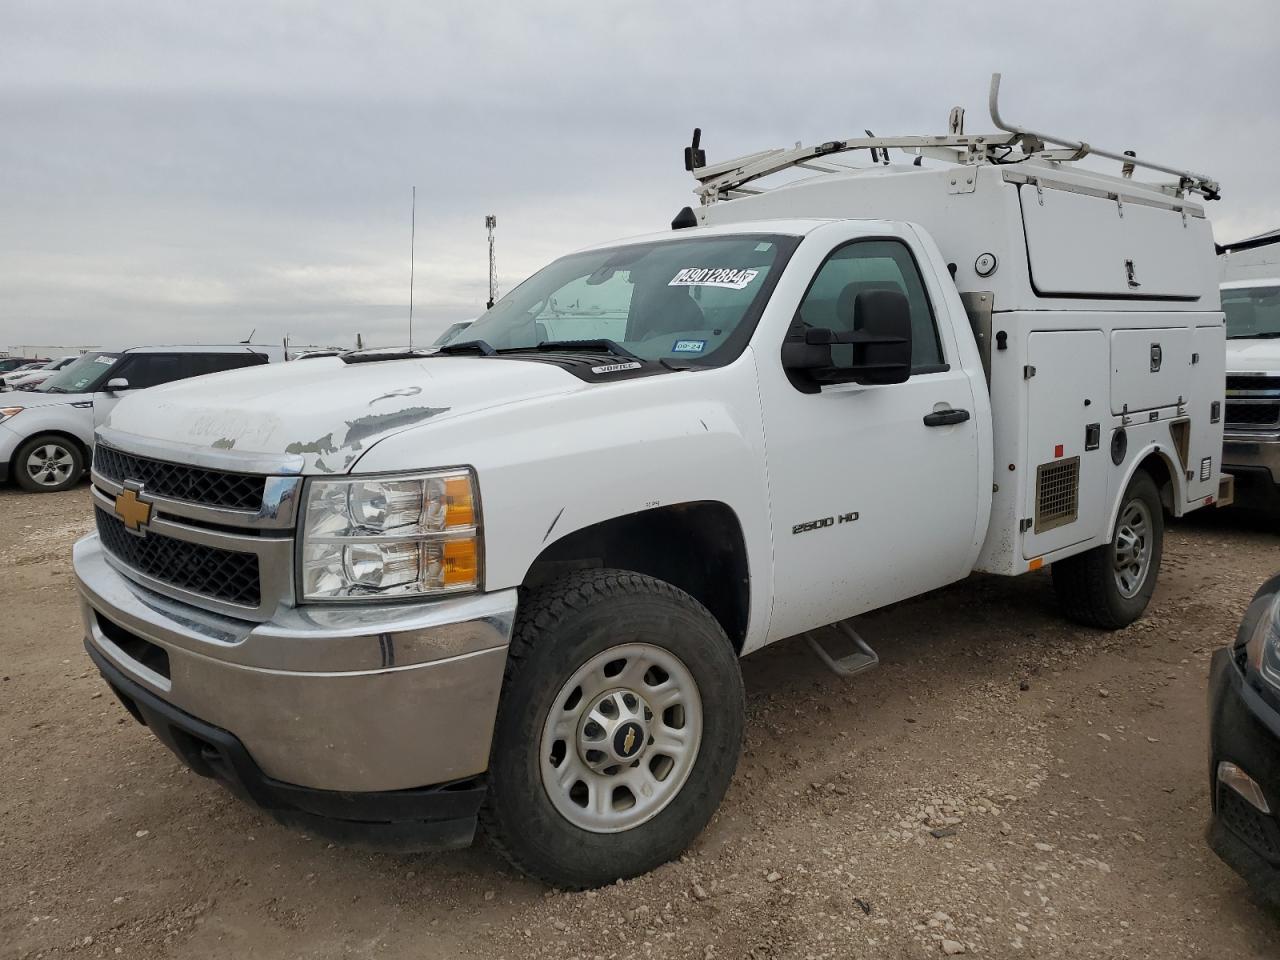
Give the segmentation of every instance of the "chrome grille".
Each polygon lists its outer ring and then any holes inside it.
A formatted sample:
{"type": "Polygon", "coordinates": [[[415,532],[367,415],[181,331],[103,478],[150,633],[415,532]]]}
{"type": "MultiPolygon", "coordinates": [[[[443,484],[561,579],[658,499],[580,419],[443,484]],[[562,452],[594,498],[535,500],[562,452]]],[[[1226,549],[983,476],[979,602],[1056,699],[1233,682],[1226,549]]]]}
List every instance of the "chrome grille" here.
{"type": "Polygon", "coordinates": [[[99,508],[95,508],[97,529],[105,549],[120,561],[146,575],[169,585],[227,603],[256,609],[262,603],[258,558],[255,554],[232,551],[168,537],[152,531],[141,537],[129,533],[122,521],[99,508]]]}
{"type": "Polygon", "coordinates": [[[1280,425],[1280,401],[1274,402],[1252,403],[1227,401],[1225,418],[1228,429],[1234,426],[1254,428],[1280,425]]]}
{"type": "Polygon", "coordinates": [[[93,467],[101,475],[122,485],[127,479],[139,483],[151,494],[204,505],[257,512],[263,505],[264,477],[208,469],[136,456],[110,447],[100,442],[95,447],[93,467]]]}

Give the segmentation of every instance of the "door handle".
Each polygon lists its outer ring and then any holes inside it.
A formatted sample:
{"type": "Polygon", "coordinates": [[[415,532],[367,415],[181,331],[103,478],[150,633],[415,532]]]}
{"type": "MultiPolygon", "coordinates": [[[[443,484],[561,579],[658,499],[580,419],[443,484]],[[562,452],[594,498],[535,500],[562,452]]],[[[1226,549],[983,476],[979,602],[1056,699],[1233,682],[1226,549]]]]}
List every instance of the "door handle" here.
{"type": "Polygon", "coordinates": [[[936,411],[924,416],[923,421],[926,426],[932,427],[958,424],[970,420],[970,412],[963,409],[950,409],[941,411],[936,411]]]}

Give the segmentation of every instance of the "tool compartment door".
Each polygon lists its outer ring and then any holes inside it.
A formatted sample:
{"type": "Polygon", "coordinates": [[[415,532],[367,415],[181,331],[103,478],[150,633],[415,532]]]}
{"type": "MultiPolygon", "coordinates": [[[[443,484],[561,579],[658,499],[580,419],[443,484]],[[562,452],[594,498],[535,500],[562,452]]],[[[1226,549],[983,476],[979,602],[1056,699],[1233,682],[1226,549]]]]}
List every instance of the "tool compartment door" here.
{"type": "Polygon", "coordinates": [[[1142,412],[1176,405],[1187,400],[1194,336],[1191,327],[1114,330],[1111,336],[1111,407],[1114,414],[1142,412]]]}
{"type": "Polygon", "coordinates": [[[1103,298],[1156,297],[1173,299],[1198,300],[1205,287],[1206,226],[1201,218],[1193,224],[1183,220],[1182,213],[1134,202],[1126,203],[1045,186],[1038,191],[1034,185],[1022,185],[1020,195],[1032,283],[1038,296],[1094,296],[1103,298]]]}
{"type": "Polygon", "coordinates": [[[1186,414],[1190,421],[1187,463],[1183,466],[1187,473],[1186,502],[1198,501],[1218,494],[1218,479],[1222,465],[1224,417],[1225,353],[1225,327],[1218,325],[1195,328],[1190,395],[1187,399],[1186,414]],[[1218,402],[1219,416],[1215,424],[1212,416],[1214,402],[1218,402]]]}
{"type": "Polygon", "coordinates": [[[1028,334],[1028,358],[1027,399],[1027,447],[1024,516],[1030,524],[1023,534],[1023,557],[1029,559],[1093,538],[1105,522],[1103,505],[1107,483],[1109,431],[1103,436],[1109,416],[1107,398],[1109,385],[1108,340],[1102,330],[1039,331],[1028,334]]]}

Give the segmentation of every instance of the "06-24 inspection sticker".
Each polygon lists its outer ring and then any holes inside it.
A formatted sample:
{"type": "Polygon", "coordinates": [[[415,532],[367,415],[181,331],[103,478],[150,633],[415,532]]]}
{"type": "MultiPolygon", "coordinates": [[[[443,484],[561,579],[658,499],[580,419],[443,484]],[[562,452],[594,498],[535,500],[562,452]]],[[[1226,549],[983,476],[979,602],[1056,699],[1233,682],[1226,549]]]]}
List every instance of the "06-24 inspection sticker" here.
{"type": "Polygon", "coordinates": [[[758,270],[751,269],[690,267],[679,270],[673,279],[669,282],[668,286],[709,286],[740,290],[744,289],[760,274],[758,270]]]}

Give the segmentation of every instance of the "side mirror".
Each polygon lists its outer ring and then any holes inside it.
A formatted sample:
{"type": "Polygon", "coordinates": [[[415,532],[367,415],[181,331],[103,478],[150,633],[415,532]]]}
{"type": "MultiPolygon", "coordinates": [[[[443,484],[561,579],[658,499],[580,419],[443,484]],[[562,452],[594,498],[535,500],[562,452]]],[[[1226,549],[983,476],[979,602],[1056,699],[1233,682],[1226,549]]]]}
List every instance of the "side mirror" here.
{"type": "Polygon", "coordinates": [[[130,387],[129,382],[126,378],[120,377],[109,379],[105,385],[106,392],[113,393],[127,391],[130,387]]]}
{"type": "Polygon", "coordinates": [[[819,385],[854,382],[864,384],[889,384],[905,382],[911,375],[912,333],[909,303],[905,295],[896,290],[873,289],[857,293],[852,302],[852,330],[837,331],[826,328],[806,328],[798,317],[789,331],[782,350],[783,369],[803,374],[819,385]]]}

